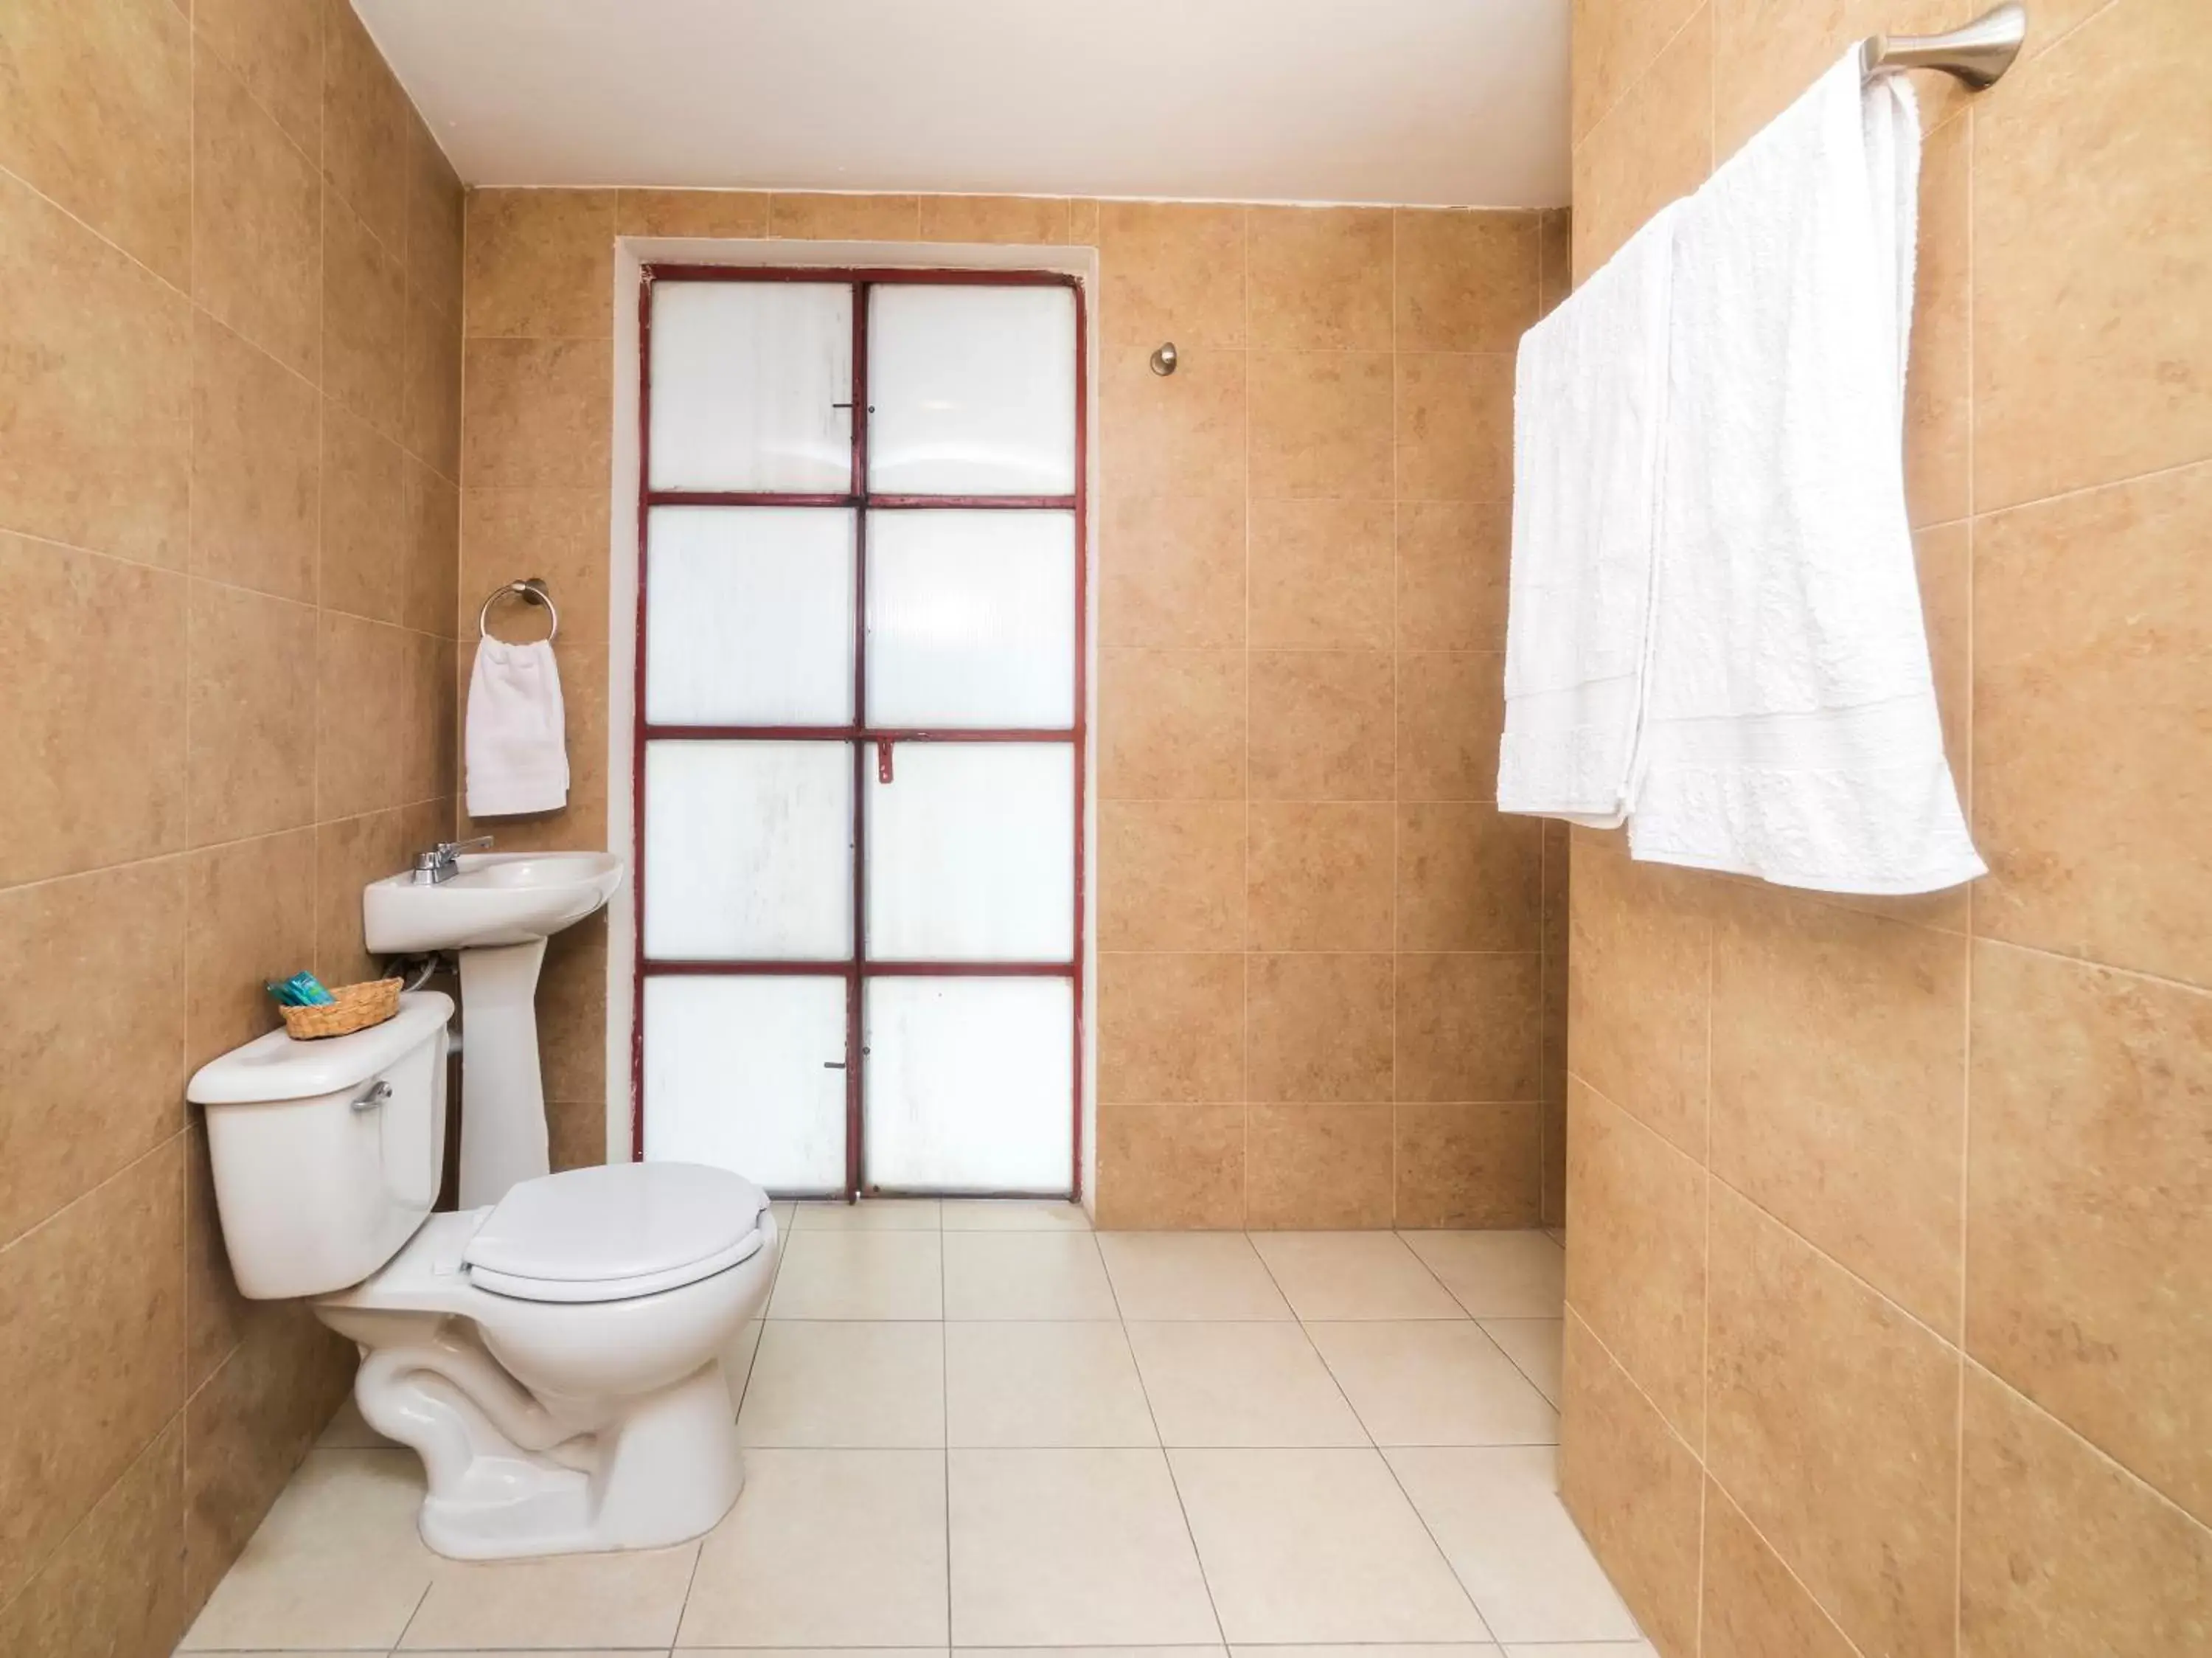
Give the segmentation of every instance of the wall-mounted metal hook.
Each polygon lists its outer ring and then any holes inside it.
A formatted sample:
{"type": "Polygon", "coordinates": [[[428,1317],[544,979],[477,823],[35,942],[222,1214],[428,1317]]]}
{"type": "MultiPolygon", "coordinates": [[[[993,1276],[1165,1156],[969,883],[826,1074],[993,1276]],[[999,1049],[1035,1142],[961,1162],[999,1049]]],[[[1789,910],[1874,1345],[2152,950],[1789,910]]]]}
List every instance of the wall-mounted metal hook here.
{"type": "Polygon", "coordinates": [[[1171,341],[1162,344],[1150,357],[1150,365],[1154,374],[1164,376],[1172,375],[1177,367],[1178,357],[1176,345],[1171,341]]]}

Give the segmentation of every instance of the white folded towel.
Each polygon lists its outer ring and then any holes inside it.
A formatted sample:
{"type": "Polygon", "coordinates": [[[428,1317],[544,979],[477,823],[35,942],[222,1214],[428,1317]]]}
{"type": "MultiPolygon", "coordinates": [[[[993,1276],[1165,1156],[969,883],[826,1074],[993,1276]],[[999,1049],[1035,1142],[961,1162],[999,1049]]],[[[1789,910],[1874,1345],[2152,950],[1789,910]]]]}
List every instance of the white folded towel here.
{"type": "Polygon", "coordinates": [[[1613,827],[1626,811],[1644,681],[1661,446],[1665,424],[1669,308],[1677,203],[1654,216],[1575,296],[1522,336],[1516,366],[1514,497],[1503,731],[1498,783],[1498,808],[1613,827]]]}
{"type": "Polygon", "coordinates": [[[465,719],[466,808],[471,818],[551,811],[565,806],[570,777],[565,748],[565,711],[559,676],[550,643],[507,643],[487,638],[480,643],[473,667],[465,719]]]}
{"type": "Polygon", "coordinates": [[[1783,885],[1838,892],[1899,894],[1942,888],[1986,873],[1970,841],[1942,749],[1901,469],[1903,397],[1911,302],[1920,131],[1911,88],[1896,76],[1863,83],[1855,47],[1805,95],[1715,174],[1676,221],[1667,441],[1662,466],[1651,661],[1628,832],[1634,857],[1756,875],[1783,885]]]}

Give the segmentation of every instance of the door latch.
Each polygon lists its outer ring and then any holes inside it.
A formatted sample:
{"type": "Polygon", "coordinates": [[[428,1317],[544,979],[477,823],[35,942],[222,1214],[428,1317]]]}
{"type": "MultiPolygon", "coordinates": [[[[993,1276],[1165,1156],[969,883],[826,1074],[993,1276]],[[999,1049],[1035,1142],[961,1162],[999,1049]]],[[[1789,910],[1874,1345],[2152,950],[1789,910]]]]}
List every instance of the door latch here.
{"type": "Polygon", "coordinates": [[[894,781],[893,745],[890,740],[879,738],[877,741],[878,777],[879,783],[889,784],[894,781]]]}

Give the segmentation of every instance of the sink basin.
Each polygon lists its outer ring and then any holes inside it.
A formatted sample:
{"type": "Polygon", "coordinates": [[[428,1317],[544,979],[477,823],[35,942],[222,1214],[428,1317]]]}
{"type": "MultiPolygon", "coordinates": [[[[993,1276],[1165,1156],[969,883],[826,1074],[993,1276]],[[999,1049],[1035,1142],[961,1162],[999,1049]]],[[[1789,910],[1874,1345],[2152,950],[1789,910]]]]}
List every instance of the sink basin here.
{"type": "Polygon", "coordinates": [[[416,884],[407,873],[369,883],[363,892],[364,942],[373,954],[404,954],[529,943],[562,930],[603,907],[622,881],[623,861],[605,851],[464,854],[458,860],[459,873],[440,884],[416,884]]]}

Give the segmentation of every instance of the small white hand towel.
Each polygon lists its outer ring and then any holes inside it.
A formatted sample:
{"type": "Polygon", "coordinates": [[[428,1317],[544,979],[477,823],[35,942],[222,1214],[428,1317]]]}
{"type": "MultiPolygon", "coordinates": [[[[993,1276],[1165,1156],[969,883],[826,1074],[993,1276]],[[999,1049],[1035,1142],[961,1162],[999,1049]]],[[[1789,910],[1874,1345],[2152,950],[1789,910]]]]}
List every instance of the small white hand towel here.
{"type": "Polygon", "coordinates": [[[558,672],[550,643],[507,643],[487,638],[480,643],[473,666],[465,720],[466,806],[471,818],[551,811],[565,806],[570,777],[565,749],[565,710],[558,672]]]}
{"type": "Polygon", "coordinates": [[[1863,83],[1856,47],[1689,199],[1676,225],[1668,436],[1661,474],[1651,662],[1629,829],[1632,856],[1832,892],[1902,893],[1937,890],[1986,873],[1971,843],[1942,747],[1903,485],[1902,420],[1913,277],[1920,132],[1911,90],[1896,76],[1863,83]]]}
{"type": "Polygon", "coordinates": [[[1669,204],[1565,302],[1522,336],[1516,364],[1514,496],[1503,729],[1497,790],[1501,811],[1559,816],[1605,828],[1619,825],[1627,807],[1645,674],[1662,439],[1665,430],[1669,307],[1677,204],[1669,204]]]}

